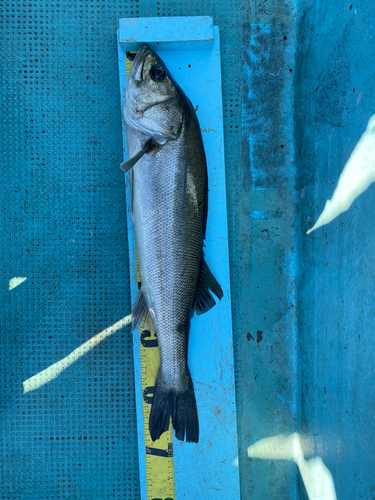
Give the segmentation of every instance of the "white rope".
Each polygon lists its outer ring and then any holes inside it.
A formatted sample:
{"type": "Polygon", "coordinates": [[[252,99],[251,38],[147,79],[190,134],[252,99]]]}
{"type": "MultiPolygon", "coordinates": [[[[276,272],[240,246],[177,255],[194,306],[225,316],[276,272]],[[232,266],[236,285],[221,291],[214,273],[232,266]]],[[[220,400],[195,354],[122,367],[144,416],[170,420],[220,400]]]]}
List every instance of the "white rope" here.
{"type": "Polygon", "coordinates": [[[39,388],[59,376],[63,371],[109,336],[131,323],[132,319],[130,314],[113,325],[99,333],[76,349],[67,356],[34,376],[23,382],[24,394],[39,388]]]}

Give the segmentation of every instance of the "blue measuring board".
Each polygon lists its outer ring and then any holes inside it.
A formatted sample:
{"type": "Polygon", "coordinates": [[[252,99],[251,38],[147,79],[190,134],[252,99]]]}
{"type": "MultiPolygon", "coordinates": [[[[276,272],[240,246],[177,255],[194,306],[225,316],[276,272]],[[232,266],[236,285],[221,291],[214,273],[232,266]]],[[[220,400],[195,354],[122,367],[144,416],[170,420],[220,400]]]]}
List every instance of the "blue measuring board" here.
{"type": "MultiPolygon", "coordinates": [[[[121,106],[123,110],[126,81],[126,51],[136,51],[144,41],[160,55],[175,79],[189,98],[196,110],[201,128],[207,160],[209,189],[207,230],[205,244],[206,261],[223,288],[224,298],[209,312],[201,316],[195,315],[192,321],[189,342],[189,366],[194,384],[200,423],[200,440],[198,444],[185,443],[174,439],[173,445],[176,499],[201,500],[211,498],[214,494],[216,500],[240,499],[239,470],[232,464],[238,453],[231,308],[230,291],[224,150],[219,31],[210,17],[164,18],[141,18],[121,19],[119,23],[118,44],[121,106]]],[[[145,428],[143,414],[143,403],[139,331],[134,331],[134,349],[140,476],[142,500],[147,500],[147,487],[145,461],[145,428]]],[[[129,175],[126,174],[127,214],[132,304],[138,295],[135,237],[130,205],[129,175]]],[[[125,122],[123,118],[123,141],[124,159],[128,159],[125,122]]]]}

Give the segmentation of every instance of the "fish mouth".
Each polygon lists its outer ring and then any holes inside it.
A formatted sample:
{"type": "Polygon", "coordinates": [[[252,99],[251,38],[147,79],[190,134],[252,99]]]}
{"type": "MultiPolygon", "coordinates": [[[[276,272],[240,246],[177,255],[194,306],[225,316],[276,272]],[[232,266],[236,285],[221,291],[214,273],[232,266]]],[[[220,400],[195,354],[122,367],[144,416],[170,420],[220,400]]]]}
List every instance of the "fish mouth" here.
{"type": "Polygon", "coordinates": [[[142,70],[144,62],[148,54],[152,52],[152,51],[148,45],[144,43],[137,52],[136,56],[132,65],[131,70],[129,75],[129,79],[141,80],[142,74],[142,70]]]}

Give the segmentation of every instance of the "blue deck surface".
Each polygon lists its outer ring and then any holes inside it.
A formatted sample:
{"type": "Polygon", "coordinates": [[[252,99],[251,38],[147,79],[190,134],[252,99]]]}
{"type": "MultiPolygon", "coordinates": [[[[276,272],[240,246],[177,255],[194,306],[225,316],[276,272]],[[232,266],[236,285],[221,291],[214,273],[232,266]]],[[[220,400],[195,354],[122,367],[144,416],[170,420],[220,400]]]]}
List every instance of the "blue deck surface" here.
{"type": "Polygon", "coordinates": [[[299,196],[297,225],[300,231],[298,246],[301,257],[299,280],[299,301],[298,310],[301,380],[301,429],[305,434],[314,436],[315,448],[332,472],[336,485],[338,498],[375,499],[375,457],[372,449],[375,439],[375,392],[374,388],[375,370],[375,263],[374,259],[375,237],[375,186],[373,185],[355,201],[350,209],[328,225],[307,236],[302,233],[316,221],[327,199],[331,198],[342,169],[367,126],[368,120],[375,112],[375,83],[374,70],[375,42],[372,28],[375,18],[375,5],[370,1],[325,3],[323,18],[318,8],[307,9],[299,22],[298,55],[296,67],[295,135],[298,164],[296,187],[299,196]]]}
{"type": "Polygon", "coordinates": [[[0,79],[2,188],[0,192],[0,259],[2,270],[0,277],[0,404],[1,424],[0,499],[139,499],[139,483],[132,345],[128,328],[103,343],[50,384],[23,397],[22,381],[63,357],[94,334],[125,316],[130,310],[129,270],[123,176],[117,167],[122,159],[116,32],[119,18],[146,16],[212,15],[221,35],[226,175],[241,491],[243,500],[306,500],[306,494],[293,463],[246,459],[246,447],[262,437],[296,431],[314,441],[312,455],[320,455],[333,474],[338,498],[375,499],[374,486],[374,338],[374,185],[355,202],[349,211],[308,237],[304,235],[332,194],[337,178],[375,109],[373,60],[375,54],[373,1],[345,2],[290,0],[211,1],[167,2],[120,0],[71,3],[64,0],[5,2],[0,17],[1,46],[0,79]],[[20,275],[29,279],[9,292],[9,279],[20,275]]]}

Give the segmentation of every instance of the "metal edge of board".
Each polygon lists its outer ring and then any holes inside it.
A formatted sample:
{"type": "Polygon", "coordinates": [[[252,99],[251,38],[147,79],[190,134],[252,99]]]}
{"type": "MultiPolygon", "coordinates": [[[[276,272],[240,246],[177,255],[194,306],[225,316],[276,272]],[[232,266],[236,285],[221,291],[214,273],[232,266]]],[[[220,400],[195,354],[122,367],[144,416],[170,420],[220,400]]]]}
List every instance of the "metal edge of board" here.
{"type": "MultiPolygon", "coordinates": [[[[198,445],[188,444],[174,440],[176,493],[177,499],[187,498],[191,499],[206,498],[214,491],[217,499],[236,499],[240,498],[239,471],[231,463],[237,455],[237,422],[236,418],[229,274],[229,265],[223,127],[219,34],[218,28],[214,27],[214,39],[211,47],[182,51],[178,39],[174,46],[172,42],[162,55],[169,69],[197,108],[207,157],[209,182],[209,209],[205,252],[210,266],[223,286],[225,297],[212,311],[200,317],[193,317],[189,346],[189,364],[195,387],[202,432],[198,445]],[[193,482],[186,482],[186,473],[190,478],[194,478],[193,482]],[[189,483],[194,485],[195,492],[189,490],[189,483]],[[207,75],[207,71],[215,71],[214,75],[207,75]],[[197,70],[189,73],[191,66],[197,70]],[[204,91],[197,95],[197,89],[204,91]],[[206,101],[212,104],[211,109],[206,101]],[[189,61],[193,64],[183,64],[189,61]]],[[[146,472],[143,458],[145,453],[144,426],[142,410],[142,397],[139,337],[139,332],[134,337],[134,351],[140,473],[142,500],[147,498],[146,472]]],[[[126,181],[127,211],[132,302],[137,295],[137,289],[134,229],[129,206],[130,195],[128,181],[126,181]]],[[[125,62],[125,52],[131,47],[121,43],[126,23],[132,23],[135,19],[121,19],[118,35],[121,99],[122,110],[126,81],[125,62]]],[[[124,158],[127,158],[126,133],[123,119],[124,158]]],[[[136,49],[143,41],[140,37],[136,49]]],[[[188,18],[193,23],[195,18],[188,18]]],[[[163,36],[158,30],[158,37],[163,36]]],[[[174,18],[166,18],[172,22],[174,18]]],[[[177,39],[179,34],[175,29],[177,39]]]]}

